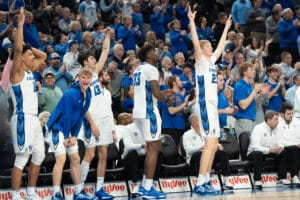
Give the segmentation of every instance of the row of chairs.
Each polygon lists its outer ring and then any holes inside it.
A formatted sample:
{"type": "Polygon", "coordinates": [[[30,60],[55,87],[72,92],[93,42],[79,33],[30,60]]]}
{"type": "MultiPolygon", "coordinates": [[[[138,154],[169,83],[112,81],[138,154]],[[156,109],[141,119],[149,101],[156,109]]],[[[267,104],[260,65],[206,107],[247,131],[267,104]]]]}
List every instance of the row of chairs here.
{"type": "MultiPolygon", "coordinates": [[[[164,159],[163,160],[160,173],[160,177],[185,176],[191,175],[192,171],[185,160],[185,152],[181,141],[178,147],[171,136],[162,134],[162,147],[161,151],[164,159]]],[[[247,152],[249,144],[249,132],[241,133],[237,139],[230,129],[225,129],[226,139],[220,140],[220,142],[224,147],[224,149],[230,160],[230,166],[233,172],[237,172],[244,171],[249,172],[251,168],[251,164],[247,159],[247,152]]],[[[121,159],[122,149],[125,147],[121,139],[118,149],[114,143],[108,146],[107,168],[105,178],[107,180],[126,180],[126,174],[125,167],[119,164],[121,159]]],[[[48,153],[48,145],[46,144],[46,157],[41,167],[38,183],[38,185],[52,185],[52,171],[55,160],[53,153],[48,153]]],[[[0,173],[0,188],[10,188],[11,170],[13,166],[12,162],[9,167],[1,172],[0,173]]],[[[96,176],[97,154],[96,157],[91,164],[91,168],[88,175],[87,180],[89,182],[96,182],[96,176]]],[[[67,159],[63,173],[63,184],[68,184],[72,183],[69,166],[69,162],[67,159]]],[[[83,158],[85,151],[84,145],[82,141],[78,140],[80,158],[83,158]]],[[[21,184],[26,185],[27,175],[25,168],[21,184]]],[[[10,149],[11,156],[14,156],[13,149],[10,149]]],[[[140,173],[142,176],[142,168],[140,173]]]]}

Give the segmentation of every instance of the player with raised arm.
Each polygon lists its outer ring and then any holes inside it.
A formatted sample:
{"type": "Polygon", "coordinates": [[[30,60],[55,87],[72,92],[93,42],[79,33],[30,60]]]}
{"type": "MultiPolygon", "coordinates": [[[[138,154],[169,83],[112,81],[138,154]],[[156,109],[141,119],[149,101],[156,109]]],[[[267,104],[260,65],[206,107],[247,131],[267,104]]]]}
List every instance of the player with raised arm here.
{"type": "Polygon", "coordinates": [[[220,192],[212,187],[210,183],[210,173],[218,143],[218,139],[220,135],[220,132],[217,103],[218,105],[217,84],[217,68],[215,64],[216,60],[220,57],[225,46],[226,35],[231,25],[231,15],[227,20],[223,33],[216,49],[214,52],[211,44],[208,40],[198,40],[195,23],[194,20],[196,15],[196,11],[192,11],[189,7],[188,15],[190,23],[190,32],[195,52],[195,56],[196,64],[195,62],[196,78],[196,105],[199,115],[199,123],[201,132],[205,135],[206,144],[203,151],[200,162],[199,174],[196,185],[193,192],[200,195],[212,194],[213,195],[219,194],[220,192]]]}
{"type": "Polygon", "coordinates": [[[113,196],[105,192],[103,188],[104,184],[104,180],[106,167],[107,151],[108,144],[113,143],[112,134],[114,126],[114,121],[111,106],[112,101],[110,91],[106,89],[104,85],[109,83],[109,81],[102,81],[101,84],[99,79],[103,78],[98,78],[99,74],[103,74],[102,70],[107,58],[109,52],[110,42],[110,34],[112,30],[108,28],[104,30],[105,34],[105,38],[103,43],[102,52],[98,62],[96,63],[95,55],[90,52],[84,53],[82,65],[91,69],[93,76],[90,87],[92,95],[91,104],[86,117],[87,119],[83,125],[80,134],[80,138],[84,141],[86,149],[84,158],[81,163],[81,183],[84,184],[89,171],[89,166],[95,155],[96,145],[98,149],[97,180],[95,196],[98,199],[112,199],[113,196]]]}
{"type": "Polygon", "coordinates": [[[12,173],[11,183],[12,185],[12,199],[15,200],[22,199],[19,193],[23,170],[31,154],[31,162],[28,171],[28,183],[26,193],[26,199],[34,200],[41,198],[35,193],[35,188],[38,177],[40,166],[44,159],[45,155],[44,139],[38,116],[38,89],[33,74],[46,59],[47,57],[46,53],[34,48],[29,45],[23,45],[23,28],[25,17],[23,8],[21,8],[18,15],[17,30],[14,46],[13,65],[10,75],[10,81],[9,94],[12,98],[14,110],[11,120],[11,127],[14,149],[16,156],[12,173]]]}

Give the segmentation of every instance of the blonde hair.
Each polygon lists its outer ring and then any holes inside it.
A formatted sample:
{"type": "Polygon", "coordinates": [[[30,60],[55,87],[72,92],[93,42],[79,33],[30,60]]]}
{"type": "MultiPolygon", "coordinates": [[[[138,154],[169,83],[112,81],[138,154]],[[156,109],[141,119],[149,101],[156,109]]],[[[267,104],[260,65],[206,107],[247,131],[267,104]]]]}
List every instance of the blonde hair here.
{"type": "Polygon", "coordinates": [[[92,36],[92,33],[88,31],[85,31],[82,36],[82,41],[85,42],[86,42],[87,38],[90,36],[92,36]]]}
{"type": "Polygon", "coordinates": [[[92,72],[88,67],[84,67],[79,71],[78,76],[84,75],[92,77],[92,72]]]}
{"type": "Polygon", "coordinates": [[[204,46],[208,44],[209,46],[211,44],[210,41],[206,40],[201,40],[200,39],[199,44],[202,50],[204,46]]]}
{"type": "Polygon", "coordinates": [[[73,31],[73,29],[75,25],[79,25],[79,29],[81,29],[80,22],[75,20],[76,21],[71,21],[69,25],[68,26],[69,31],[73,31]]]}

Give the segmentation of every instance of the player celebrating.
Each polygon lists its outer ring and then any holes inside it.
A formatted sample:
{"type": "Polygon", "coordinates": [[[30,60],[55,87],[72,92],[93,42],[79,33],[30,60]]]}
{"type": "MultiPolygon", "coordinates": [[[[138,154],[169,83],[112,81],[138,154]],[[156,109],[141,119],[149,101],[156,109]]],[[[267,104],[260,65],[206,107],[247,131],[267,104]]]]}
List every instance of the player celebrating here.
{"type": "Polygon", "coordinates": [[[35,193],[35,188],[40,168],[40,164],[44,161],[44,142],[43,135],[38,116],[38,107],[37,86],[32,72],[37,71],[41,63],[45,61],[47,57],[45,53],[28,45],[23,45],[23,28],[25,17],[23,8],[21,8],[18,18],[17,31],[14,45],[13,66],[11,72],[9,93],[13,100],[14,112],[11,121],[11,127],[14,149],[16,156],[12,173],[12,199],[15,200],[22,199],[18,191],[20,188],[23,168],[24,168],[29,158],[30,154],[32,154],[30,166],[28,170],[28,184],[26,194],[28,199],[33,200],[41,198],[35,193]]]}
{"type": "Polygon", "coordinates": [[[147,146],[144,171],[146,178],[139,191],[145,199],[155,199],[166,198],[166,195],[164,193],[156,191],[153,186],[153,178],[156,166],[158,154],[161,144],[161,119],[157,105],[157,100],[165,102],[172,106],[173,100],[166,97],[160,92],[158,81],[159,79],[159,73],[157,69],[154,65],[157,64],[159,58],[153,46],[145,46],[140,49],[138,56],[142,63],[135,71],[133,75],[134,97],[134,104],[133,113],[134,121],[136,125],[142,134],[147,146]]]}
{"type": "Polygon", "coordinates": [[[196,11],[192,11],[189,7],[188,15],[190,23],[191,33],[191,38],[194,46],[196,63],[195,62],[196,78],[196,106],[199,112],[199,123],[201,132],[205,134],[206,138],[205,145],[201,158],[198,178],[197,183],[194,189],[194,193],[202,195],[209,194],[217,194],[221,193],[213,188],[210,183],[210,174],[216,150],[217,150],[218,138],[220,134],[220,129],[219,124],[217,103],[217,69],[214,62],[219,58],[225,46],[225,41],[227,33],[231,25],[231,17],[230,15],[227,21],[224,30],[216,50],[214,53],[211,43],[206,40],[199,41],[196,31],[196,26],[194,21],[196,13],[196,11]]]}

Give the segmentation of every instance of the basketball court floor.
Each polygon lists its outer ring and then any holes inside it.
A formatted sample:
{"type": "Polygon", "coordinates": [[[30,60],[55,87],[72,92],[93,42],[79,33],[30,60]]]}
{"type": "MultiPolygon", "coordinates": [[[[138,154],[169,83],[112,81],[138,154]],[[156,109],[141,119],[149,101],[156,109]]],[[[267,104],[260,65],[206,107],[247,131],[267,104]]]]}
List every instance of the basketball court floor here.
{"type": "MultiPolygon", "coordinates": [[[[257,200],[261,199],[270,200],[295,200],[300,199],[300,188],[298,187],[290,188],[292,187],[282,186],[283,187],[266,188],[259,190],[245,189],[229,191],[225,191],[222,195],[214,196],[201,196],[193,194],[193,196],[190,192],[180,193],[168,193],[167,195],[167,199],[176,200],[194,200],[198,199],[213,200],[230,200],[249,199],[253,199],[257,200]]],[[[127,199],[138,200],[142,200],[142,198],[140,197],[117,197],[116,199],[124,200],[127,199]]]]}

